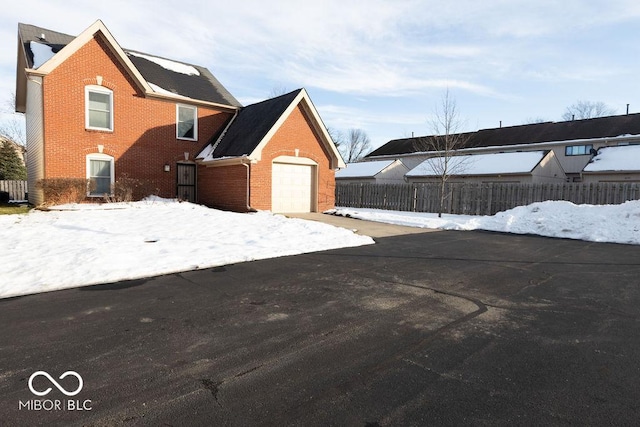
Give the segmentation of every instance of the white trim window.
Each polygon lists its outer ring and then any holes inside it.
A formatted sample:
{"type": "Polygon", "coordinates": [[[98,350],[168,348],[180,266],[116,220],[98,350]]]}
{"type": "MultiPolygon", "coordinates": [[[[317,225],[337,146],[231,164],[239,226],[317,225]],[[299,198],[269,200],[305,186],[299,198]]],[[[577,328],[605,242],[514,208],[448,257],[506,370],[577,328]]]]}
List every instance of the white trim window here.
{"type": "Polygon", "coordinates": [[[105,195],[111,194],[111,189],[114,182],[114,157],[104,154],[95,153],[86,156],[86,174],[87,178],[90,182],[90,186],[88,196],[93,197],[101,197],[105,195]]]}
{"type": "Polygon", "coordinates": [[[109,89],[101,86],[89,85],[85,87],[85,128],[94,130],[113,131],[113,92],[109,89]]]}
{"type": "Polygon", "coordinates": [[[176,107],[176,135],[177,139],[181,139],[194,141],[197,140],[197,130],[198,126],[197,119],[197,107],[177,104],[176,107]]]}
{"type": "Polygon", "coordinates": [[[565,149],[565,156],[572,156],[587,155],[591,154],[590,151],[591,151],[593,147],[592,143],[587,145],[580,145],[566,146],[565,149]]]}

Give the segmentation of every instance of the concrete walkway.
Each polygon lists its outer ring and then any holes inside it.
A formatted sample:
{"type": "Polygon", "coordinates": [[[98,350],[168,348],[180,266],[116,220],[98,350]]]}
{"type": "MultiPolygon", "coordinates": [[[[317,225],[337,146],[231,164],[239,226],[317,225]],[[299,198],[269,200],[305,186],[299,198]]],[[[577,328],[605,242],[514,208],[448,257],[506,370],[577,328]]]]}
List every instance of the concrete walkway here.
{"type": "Polygon", "coordinates": [[[363,220],[321,213],[292,213],[290,214],[283,214],[288,217],[297,218],[321,222],[340,227],[349,229],[361,235],[366,235],[374,238],[378,238],[403,235],[439,231],[441,230],[402,226],[363,220]]]}

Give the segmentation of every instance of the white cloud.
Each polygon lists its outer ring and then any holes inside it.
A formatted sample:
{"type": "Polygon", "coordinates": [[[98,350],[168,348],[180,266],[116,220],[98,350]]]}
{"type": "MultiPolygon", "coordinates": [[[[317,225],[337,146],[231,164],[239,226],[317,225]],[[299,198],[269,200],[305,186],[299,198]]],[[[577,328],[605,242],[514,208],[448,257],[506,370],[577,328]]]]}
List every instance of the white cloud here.
{"type": "MultiPolygon", "coordinates": [[[[609,93],[612,99],[640,97],[632,71],[638,68],[633,42],[640,11],[640,3],[629,0],[603,0],[585,1],[463,0],[444,2],[437,0],[325,0],[316,2],[244,0],[240,2],[183,0],[179,2],[113,0],[107,4],[74,0],[50,0],[36,3],[17,2],[3,6],[0,22],[0,91],[12,91],[15,79],[16,24],[22,21],[69,34],[78,34],[99,18],[103,20],[122,47],[207,67],[244,105],[267,98],[275,85],[292,89],[303,87],[334,99],[321,101],[323,105],[344,105],[345,111],[334,119],[345,127],[387,124],[383,109],[397,125],[413,120],[398,112],[411,111],[405,104],[419,98],[437,98],[444,88],[451,88],[472,105],[460,105],[473,121],[494,123],[507,118],[503,112],[511,109],[509,123],[540,113],[514,110],[514,106],[545,105],[545,111],[562,111],[566,105],[549,105],[554,100],[586,98],[592,94],[609,93]],[[367,97],[369,105],[360,104],[357,98],[367,97]]],[[[328,122],[333,121],[330,110],[322,114],[328,122]]]]}

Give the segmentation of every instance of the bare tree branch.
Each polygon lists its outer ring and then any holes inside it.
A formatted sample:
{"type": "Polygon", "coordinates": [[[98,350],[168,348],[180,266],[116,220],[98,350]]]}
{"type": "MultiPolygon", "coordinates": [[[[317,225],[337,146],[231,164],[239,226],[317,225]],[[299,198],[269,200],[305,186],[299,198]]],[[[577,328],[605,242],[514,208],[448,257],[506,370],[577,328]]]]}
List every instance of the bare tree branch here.
{"type": "Polygon", "coordinates": [[[371,149],[371,145],[370,140],[366,132],[361,129],[356,129],[352,128],[347,131],[347,136],[343,143],[340,144],[341,153],[346,163],[351,163],[356,162],[366,155],[371,149]]]}
{"type": "Polygon", "coordinates": [[[539,117],[527,117],[522,123],[523,125],[532,124],[538,124],[547,122],[550,121],[546,119],[538,116],[539,117]]]}
{"type": "Polygon", "coordinates": [[[271,90],[268,95],[268,98],[274,98],[289,93],[289,90],[285,87],[287,86],[279,85],[275,85],[271,90]]]}
{"type": "Polygon", "coordinates": [[[26,142],[24,118],[17,115],[11,115],[0,122],[0,136],[5,138],[18,144],[25,147],[26,142]]]}
{"type": "Polygon", "coordinates": [[[329,135],[333,141],[336,148],[340,148],[344,143],[344,136],[342,132],[336,129],[331,127],[327,127],[327,131],[329,135]]]}
{"type": "Polygon", "coordinates": [[[24,116],[15,112],[15,92],[11,92],[9,96],[5,100],[5,105],[1,112],[2,113],[2,119],[0,122],[0,136],[20,145],[25,146],[26,142],[26,136],[24,116]]]}
{"type": "Polygon", "coordinates": [[[577,120],[608,116],[616,114],[616,110],[603,102],[594,102],[580,100],[566,108],[565,112],[562,116],[562,120],[568,121],[576,119],[577,120]]]}
{"type": "Polygon", "coordinates": [[[433,115],[429,122],[431,129],[435,133],[431,136],[418,138],[414,143],[414,150],[428,152],[432,154],[427,163],[440,184],[440,205],[438,214],[441,218],[446,199],[450,196],[446,193],[446,183],[452,175],[458,175],[464,172],[466,166],[464,161],[451,161],[457,150],[465,147],[469,138],[469,134],[460,132],[464,122],[460,118],[456,102],[447,90],[436,107],[433,115]]]}

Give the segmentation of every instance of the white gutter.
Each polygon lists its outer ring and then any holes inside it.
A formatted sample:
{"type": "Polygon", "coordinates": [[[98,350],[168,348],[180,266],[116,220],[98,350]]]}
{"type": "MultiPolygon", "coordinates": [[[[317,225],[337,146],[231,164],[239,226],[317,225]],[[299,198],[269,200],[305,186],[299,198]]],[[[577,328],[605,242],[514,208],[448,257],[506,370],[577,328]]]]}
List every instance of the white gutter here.
{"type": "MultiPolygon", "coordinates": [[[[622,136],[597,138],[590,138],[556,141],[552,141],[533,143],[527,143],[511,145],[494,145],[453,150],[456,153],[471,152],[494,151],[497,149],[511,150],[531,147],[536,148],[550,145],[554,146],[559,145],[581,145],[592,144],[595,142],[601,142],[607,145],[611,142],[624,142],[636,140],[640,140],[640,135],[626,135],[622,136]]],[[[422,151],[418,152],[414,152],[395,154],[380,155],[366,158],[370,160],[375,159],[388,159],[401,157],[422,156],[426,155],[431,156],[443,153],[443,151],[422,151]]]]}

